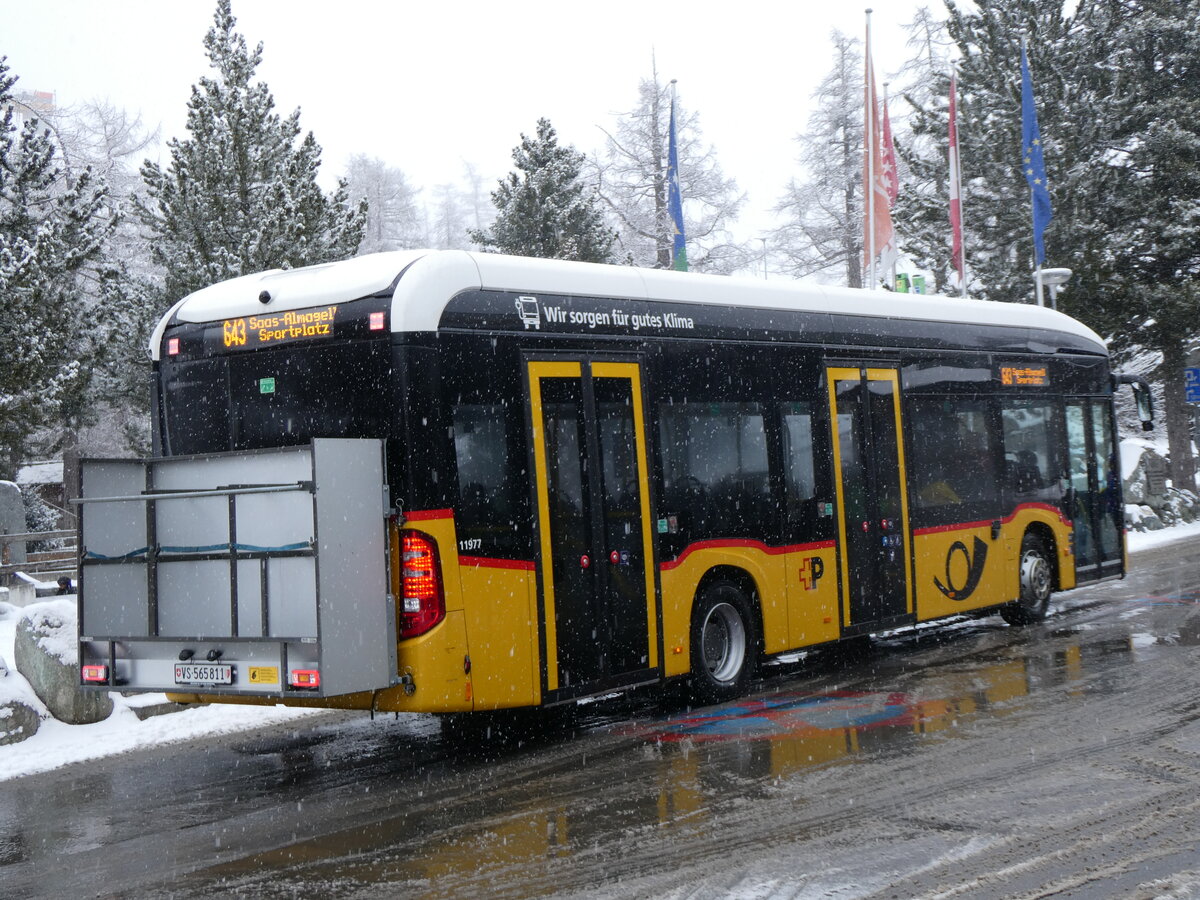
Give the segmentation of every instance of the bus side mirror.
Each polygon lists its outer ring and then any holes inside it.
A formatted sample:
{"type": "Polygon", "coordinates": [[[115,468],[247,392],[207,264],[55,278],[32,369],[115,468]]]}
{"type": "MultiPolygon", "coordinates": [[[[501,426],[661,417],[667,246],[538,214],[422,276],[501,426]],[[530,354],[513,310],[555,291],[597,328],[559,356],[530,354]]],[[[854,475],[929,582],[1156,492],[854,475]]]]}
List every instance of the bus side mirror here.
{"type": "Polygon", "coordinates": [[[1141,426],[1143,431],[1151,431],[1154,427],[1154,416],[1153,401],[1149,384],[1144,378],[1135,375],[1119,374],[1113,374],[1114,387],[1124,384],[1130,385],[1134,397],[1141,426]]]}

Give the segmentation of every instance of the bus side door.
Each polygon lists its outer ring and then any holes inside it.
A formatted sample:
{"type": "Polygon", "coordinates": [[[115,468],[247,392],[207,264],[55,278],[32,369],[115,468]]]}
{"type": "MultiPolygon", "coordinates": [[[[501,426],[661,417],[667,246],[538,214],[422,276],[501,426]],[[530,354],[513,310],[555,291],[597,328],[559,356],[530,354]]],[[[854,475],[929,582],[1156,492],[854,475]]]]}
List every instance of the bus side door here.
{"type": "Polygon", "coordinates": [[[542,630],[544,691],[550,701],[655,679],[658,666],[658,623],[649,501],[646,433],[639,363],[577,360],[532,360],[527,363],[537,519],[539,606],[542,630]]]}
{"type": "Polygon", "coordinates": [[[910,538],[898,371],[891,367],[827,368],[836,492],[839,510],[843,634],[861,634],[909,620],[913,612],[910,587],[912,580],[910,538]]]}
{"type": "Polygon", "coordinates": [[[1124,565],[1120,529],[1123,523],[1123,506],[1112,424],[1111,404],[1107,399],[1095,398],[1077,399],[1067,398],[1066,406],[1068,470],[1070,481],[1068,512],[1074,523],[1074,546],[1077,582],[1081,583],[1120,574],[1124,565]]]}

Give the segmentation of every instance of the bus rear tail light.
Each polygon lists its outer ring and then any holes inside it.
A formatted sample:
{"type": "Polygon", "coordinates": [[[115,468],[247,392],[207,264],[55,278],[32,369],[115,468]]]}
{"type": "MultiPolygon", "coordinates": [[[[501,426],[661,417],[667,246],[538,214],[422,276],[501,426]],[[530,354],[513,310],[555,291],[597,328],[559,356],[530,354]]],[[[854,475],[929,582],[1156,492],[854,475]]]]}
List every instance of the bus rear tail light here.
{"type": "Polygon", "coordinates": [[[430,537],[415,531],[405,531],[402,535],[401,576],[401,614],[400,637],[407,638],[426,633],[445,618],[445,606],[435,542],[430,537]]]}
{"type": "Polygon", "coordinates": [[[108,682],[108,666],[101,664],[90,664],[81,666],[81,677],[83,683],[92,684],[102,684],[108,682]]]}
{"type": "Polygon", "coordinates": [[[320,674],[318,670],[314,669],[297,669],[289,671],[288,682],[291,687],[299,689],[307,689],[314,690],[319,688],[320,684],[320,674]]]}

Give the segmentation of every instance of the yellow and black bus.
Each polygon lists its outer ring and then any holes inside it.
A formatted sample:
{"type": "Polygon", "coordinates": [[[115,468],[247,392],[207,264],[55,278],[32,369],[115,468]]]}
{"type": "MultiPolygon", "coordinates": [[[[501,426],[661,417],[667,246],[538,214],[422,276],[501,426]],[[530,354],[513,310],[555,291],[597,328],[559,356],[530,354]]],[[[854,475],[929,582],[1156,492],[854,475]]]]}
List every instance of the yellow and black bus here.
{"type": "MultiPolygon", "coordinates": [[[[99,520],[82,536],[81,657],[85,685],[171,691],[178,699],[300,703],[402,711],[451,712],[553,704],[640,685],[689,679],[696,696],[713,701],[742,693],[761,658],[964,613],[996,612],[1015,625],[1043,618],[1052,592],[1124,573],[1123,511],[1113,407],[1116,384],[1103,340],[1073,318],[1037,307],[458,252],[408,251],[240,278],[196,292],[171,308],[153,336],[155,460],[140,495],[160,508],[144,531],[101,553],[97,541],[120,530],[99,520]],[[241,473],[192,483],[171,462],[219,468],[235,457],[271,471],[273,454],[305,445],[326,469],[294,483],[317,498],[318,514],[297,532],[248,541],[254,518],[292,519],[266,510],[272,478],[241,473]],[[365,529],[331,538],[361,507],[320,513],[344,472],[375,464],[332,454],[345,441],[378,441],[381,502],[365,504],[365,529]],[[176,497],[209,504],[215,491],[229,526],[214,539],[185,533],[200,516],[167,514],[176,497]],[[105,620],[121,603],[105,596],[106,583],[137,584],[150,613],[121,623],[105,620]],[[377,653],[374,673],[339,679],[340,659],[377,653]],[[316,588],[295,583],[305,554],[315,555],[316,588]],[[288,612],[294,596],[317,603],[313,615],[288,612]],[[346,644],[326,659],[315,646],[346,644]],[[384,573],[359,585],[360,568],[384,573]]],[[[119,511],[130,498],[85,471],[84,503],[119,511]]]]}

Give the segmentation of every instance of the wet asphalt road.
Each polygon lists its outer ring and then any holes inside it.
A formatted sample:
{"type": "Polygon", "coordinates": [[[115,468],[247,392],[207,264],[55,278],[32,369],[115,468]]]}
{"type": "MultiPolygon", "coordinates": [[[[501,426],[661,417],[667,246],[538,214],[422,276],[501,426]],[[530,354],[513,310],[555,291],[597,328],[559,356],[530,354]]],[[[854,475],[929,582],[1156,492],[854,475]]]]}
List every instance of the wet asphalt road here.
{"type": "Polygon", "coordinates": [[[847,652],[823,652],[765,669],[750,698],[720,707],[668,711],[653,697],[633,697],[487,727],[448,729],[431,716],[370,719],[336,714],[318,724],[136,754],[9,782],[0,791],[0,897],[569,897],[1200,897],[1200,541],[1140,553],[1127,580],[1058,595],[1046,623],[1018,630],[995,617],[899,633],[847,652]]]}

